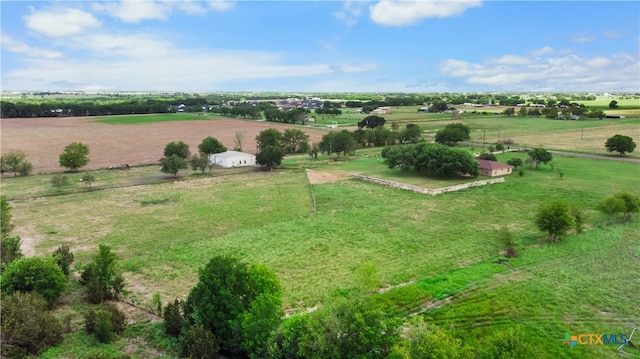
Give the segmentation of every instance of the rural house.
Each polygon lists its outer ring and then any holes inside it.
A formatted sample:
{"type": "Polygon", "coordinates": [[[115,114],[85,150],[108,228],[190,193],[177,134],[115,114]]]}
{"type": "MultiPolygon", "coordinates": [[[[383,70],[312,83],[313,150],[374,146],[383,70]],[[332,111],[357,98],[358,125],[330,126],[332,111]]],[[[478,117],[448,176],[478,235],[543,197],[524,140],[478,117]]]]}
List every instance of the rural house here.
{"type": "Polygon", "coordinates": [[[221,153],[211,154],[209,157],[209,162],[215,165],[227,168],[243,166],[252,166],[256,164],[255,155],[250,154],[236,151],[228,151],[221,153]]]}
{"type": "Polygon", "coordinates": [[[478,159],[477,160],[479,164],[480,174],[484,176],[497,176],[511,174],[512,172],[513,166],[508,165],[504,164],[494,161],[478,159]]]}

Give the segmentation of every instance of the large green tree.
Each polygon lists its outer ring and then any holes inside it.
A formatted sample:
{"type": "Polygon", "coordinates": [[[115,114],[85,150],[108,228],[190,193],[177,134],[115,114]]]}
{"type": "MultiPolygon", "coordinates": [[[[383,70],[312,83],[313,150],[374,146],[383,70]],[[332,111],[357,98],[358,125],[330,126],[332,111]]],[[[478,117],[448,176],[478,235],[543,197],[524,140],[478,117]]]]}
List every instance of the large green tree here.
{"type": "Polygon", "coordinates": [[[181,158],[186,160],[190,157],[190,152],[188,144],[187,144],[182,141],[176,142],[171,142],[166,145],[163,154],[164,158],[170,157],[175,154],[181,158]]]}
{"type": "Polygon", "coordinates": [[[227,148],[219,141],[215,138],[208,136],[201,142],[198,146],[199,153],[207,155],[207,156],[212,154],[226,152],[227,148]]]}
{"type": "Polygon", "coordinates": [[[548,233],[548,241],[552,242],[557,241],[571,229],[573,225],[573,219],[570,214],[569,206],[563,202],[559,201],[553,201],[542,205],[537,209],[534,220],[536,225],[539,229],[548,233]]]}
{"type": "Polygon", "coordinates": [[[448,124],[444,129],[440,130],[436,133],[435,140],[436,143],[442,144],[450,146],[454,146],[458,142],[468,140],[470,137],[470,128],[460,123],[448,124]]]}
{"type": "Polygon", "coordinates": [[[361,121],[357,123],[358,128],[368,128],[372,129],[378,127],[384,126],[386,120],[382,117],[375,115],[371,115],[373,116],[368,116],[361,121]]]}
{"type": "Polygon", "coordinates": [[[318,145],[321,151],[330,155],[334,153],[338,155],[342,154],[347,155],[354,151],[357,145],[352,133],[346,130],[342,130],[338,132],[333,131],[326,134],[322,137],[321,141],[318,145]]]}
{"type": "Polygon", "coordinates": [[[161,171],[164,173],[170,174],[177,177],[177,173],[182,169],[186,169],[190,163],[185,159],[176,154],[172,154],[171,156],[167,156],[163,157],[160,161],[161,167],[161,171]]]}
{"type": "Polygon", "coordinates": [[[63,151],[59,157],[59,162],[60,166],[68,168],[73,171],[85,166],[90,162],[89,156],[89,147],[85,144],[78,142],[73,142],[65,147],[63,151]]]}
{"type": "Polygon", "coordinates": [[[283,148],[285,153],[289,154],[296,153],[304,153],[308,152],[309,148],[309,135],[298,129],[286,129],[282,137],[281,142],[283,148]]]}
{"type": "Polygon", "coordinates": [[[541,148],[536,148],[528,152],[529,156],[529,161],[531,161],[536,164],[535,165],[536,170],[541,162],[542,163],[546,164],[552,161],[553,157],[552,153],[551,153],[545,149],[541,148]]]}
{"type": "Polygon", "coordinates": [[[277,129],[269,128],[271,129],[266,129],[260,132],[256,138],[257,146],[258,150],[262,149],[268,146],[275,146],[282,147],[282,134],[277,129]]]}
{"type": "Polygon", "coordinates": [[[437,177],[453,177],[467,174],[473,177],[479,176],[479,165],[470,152],[461,149],[451,148],[447,146],[430,144],[418,144],[417,157],[414,166],[418,171],[424,170],[430,175],[437,177]]]}
{"type": "Polygon", "coordinates": [[[636,145],[632,138],[624,135],[617,134],[607,139],[605,146],[608,152],[618,152],[622,157],[626,153],[632,153],[636,147],[636,145]]]}
{"type": "Polygon", "coordinates": [[[414,124],[407,124],[405,128],[400,135],[400,141],[403,143],[419,143],[422,139],[422,130],[418,125],[414,124]]]}
{"type": "Polygon", "coordinates": [[[61,268],[50,258],[31,257],[16,260],[7,265],[4,269],[0,278],[2,292],[6,294],[11,294],[15,292],[34,292],[38,293],[51,305],[60,297],[67,287],[67,279],[61,268]]]}
{"type": "Polygon", "coordinates": [[[284,151],[282,147],[274,145],[268,145],[265,147],[260,149],[256,156],[256,161],[259,165],[264,166],[270,171],[274,166],[281,164],[282,160],[284,157],[284,151]]]}
{"type": "Polygon", "coordinates": [[[254,358],[262,358],[270,334],[277,326],[282,315],[281,305],[282,287],[274,272],[261,265],[249,265],[236,258],[227,256],[215,256],[199,271],[199,280],[195,287],[191,290],[185,303],[185,315],[192,324],[201,325],[215,334],[222,341],[222,347],[236,354],[244,354],[254,358]]]}

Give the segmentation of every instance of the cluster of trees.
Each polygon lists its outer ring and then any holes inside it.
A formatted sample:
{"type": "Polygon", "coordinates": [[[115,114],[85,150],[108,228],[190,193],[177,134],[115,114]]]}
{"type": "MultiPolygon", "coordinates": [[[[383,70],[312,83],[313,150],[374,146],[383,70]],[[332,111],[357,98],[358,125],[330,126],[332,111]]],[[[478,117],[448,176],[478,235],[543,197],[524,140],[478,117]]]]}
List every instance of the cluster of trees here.
{"type": "Polygon", "coordinates": [[[62,116],[98,116],[140,114],[163,113],[176,112],[178,105],[185,104],[187,110],[202,111],[202,105],[217,103],[202,97],[151,98],[123,99],[118,98],[102,99],[81,99],[46,101],[7,101],[3,100],[0,104],[0,117],[7,118],[55,117],[62,116]]]}
{"type": "Polygon", "coordinates": [[[469,175],[476,178],[479,174],[479,165],[472,155],[467,151],[438,144],[418,143],[420,144],[403,145],[399,145],[387,147],[382,151],[381,155],[384,159],[388,167],[394,169],[398,168],[405,172],[412,168],[419,172],[423,172],[429,176],[442,177],[451,177],[463,175],[469,175]]]}
{"type": "Polygon", "coordinates": [[[302,153],[308,152],[310,148],[308,140],[309,136],[301,130],[295,129],[287,129],[282,133],[276,129],[271,128],[261,131],[256,138],[258,151],[256,155],[256,162],[261,165],[266,167],[270,170],[275,166],[280,164],[285,154],[302,153]]]}
{"type": "Polygon", "coordinates": [[[445,344],[439,341],[447,336],[437,328],[426,325],[423,320],[413,319],[408,326],[411,336],[401,336],[401,321],[388,315],[376,306],[360,300],[349,301],[338,299],[331,301],[312,313],[298,314],[284,320],[281,305],[282,287],[274,272],[264,266],[244,263],[233,257],[220,256],[212,258],[199,272],[199,280],[185,302],[173,301],[164,308],[165,331],[168,335],[180,338],[182,346],[182,357],[214,358],[219,349],[238,357],[259,358],[385,358],[389,357],[406,358],[414,357],[421,352],[425,354],[443,346],[453,352],[462,350],[461,340],[449,339],[445,344]]]}
{"type": "Polygon", "coordinates": [[[288,110],[280,110],[274,107],[264,111],[265,119],[272,122],[293,123],[299,123],[303,125],[305,124],[309,111],[303,108],[296,108],[288,110]]]}
{"type": "MultiPolygon", "coordinates": [[[[60,320],[51,313],[59,299],[67,289],[74,257],[68,246],[62,245],[49,257],[39,257],[19,258],[6,265],[0,277],[3,297],[2,335],[2,357],[25,357],[39,354],[47,348],[61,342],[64,329],[60,320]]],[[[125,316],[116,306],[103,302],[115,298],[123,288],[124,281],[116,266],[116,258],[108,246],[100,245],[99,251],[92,262],[85,266],[81,274],[80,283],[86,287],[86,297],[89,302],[98,305],[89,307],[84,314],[84,327],[86,332],[93,335],[101,342],[110,342],[118,334],[124,331],[126,324],[125,316]]]]}
{"type": "Polygon", "coordinates": [[[198,146],[198,153],[192,155],[188,145],[182,141],[168,143],[165,147],[160,163],[162,172],[176,176],[179,171],[187,168],[190,164],[193,171],[201,170],[203,173],[208,167],[210,171],[213,165],[209,162],[209,155],[227,151],[227,148],[215,138],[208,136],[198,146]]]}
{"type": "MultiPolygon", "coordinates": [[[[538,229],[548,233],[547,241],[552,242],[558,241],[572,229],[577,233],[581,233],[585,225],[586,215],[583,209],[573,206],[573,207],[560,200],[555,200],[538,207],[535,215],[534,222],[538,229]]],[[[640,208],[640,198],[628,192],[619,192],[600,201],[596,207],[597,210],[609,217],[609,221],[614,221],[618,218],[623,222],[631,220],[633,213],[637,213],[640,208]]]]}
{"type": "MultiPolygon", "coordinates": [[[[74,256],[67,245],[61,245],[48,257],[24,257],[20,250],[20,237],[11,237],[11,208],[4,195],[1,199],[2,237],[2,271],[0,275],[0,288],[2,295],[2,310],[0,334],[2,343],[0,350],[2,357],[19,358],[37,355],[49,347],[61,343],[64,329],[60,320],[52,314],[59,299],[67,290],[74,256]]],[[[100,305],[89,309],[85,314],[85,328],[88,334],[94,334],[99,341],[108,342],[125,329],[125,316],[114,305],[104,304],[104,300],[115,299],[124,288],[124,280],[117,266],[117,259],[108,246],[101,245],[92,262],[82,268],[80,282],[85,288],[87,302],[100,305]]]]}
{"type": "MultiPolygon", "coordinates": [[[[602,110],[596,109],[588,109],[584,104],[570,103],[567,100],[566,105],[561,105],[564,107],[549,106],[542,108],[526,106],[522,106],[517,113],[518,117],[533,116],[535,117],[544,116],[545,118],[556,119],[560,113],[564,118],[569,119],[571,115],[574,115],[582,117],[603,119],[606,115],[602,110]]],[[[503,114],[510,117],[516,115],[516,110],[512,106],[503,111],[503,114]]]]}
{"type": "Polygon", "coordinates": [[[333,107],[329,107],[325,106],[321,108],[314,109],[314,112],[319,115],[333,115],[333,116],[342,114],[342,110],[338,108],[333,107]]]}
{"type": "Polygon", "coordinates": [[[32,163],[26,160],[26,154],[23,152],[18,150],[14,150],[0,157],[0,173],[12,173],[16,176],[25,176],[29,175],[33,171],[33,167],[32,163]]]}

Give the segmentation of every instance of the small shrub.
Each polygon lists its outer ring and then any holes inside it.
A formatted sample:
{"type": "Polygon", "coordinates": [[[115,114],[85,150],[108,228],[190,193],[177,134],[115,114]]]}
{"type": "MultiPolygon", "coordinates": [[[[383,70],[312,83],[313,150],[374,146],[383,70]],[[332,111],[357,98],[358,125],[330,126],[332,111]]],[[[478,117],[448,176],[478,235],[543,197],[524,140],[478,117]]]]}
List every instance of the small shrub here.
{"type": "Polygon", "coordinates": [[[84,176],[83,174],[82,181],[84,182],[88,185],[86,186],[90,188],[92,187],[92,184],[95,180],[95,176],[94,176],[90,174],[85,174],[84,176]]]}
{"type": "Polygon", "coordinates": [[[105,343],[110,343],[114,339],[115,335],[113,331],[111,320],[111,313],[107,311],[103,310],[97,310],[95,313],[95,326],[94,328],[95,332],[95,336],[100,342],[105,343]]]}
{"type": "Polygon", "coordinates": [[[584,224],[587,218],[585,211],[577,207],[572,207],[570,210],[570,215],[573,217],[574,221],[574,229],[576,233],[581,233],[584,229],[584,224]]]}
{"type": "Polygon", "coordinates": [[[498,144],[496,144],[495,149],[498,151],[504,151],[505,149],[505,148],[504,144],[500,143],[498,144]]]}
{"type": "Polygon", "coordinates": [[[508,139],[504,139],[503,142],[502,140],[503,144],[512,144],[515,142],[510,138],[506,138],[508,139]]]}
{"type": "Polygon", "coordinates": [[[162,303],[161,296],[159,292],[154,292],[153,296],[152,297],[152,303],[153,309],[159,314],[157,315],[162,315],[162,303]]]}
{"type": "Polygon", "coordinates": [[[62,269],[63,272],[67,277],[70,273],[70,267],[74,260],[74,255],[70,250],[69,246],[65,245],[60,245],[52,255],[57,265],[62,269]]]}
{"type": "Polygon", "coordinates": [[[524,173],[524,169],[520,168],[518,172],[518,174],[520,177],[524,176],[525,172],[524,173]]]}
{"type": "Polygon", "coordinates": [[[494,145],[490,145],[488,148],[489,153],[490,152],[494,152],[496,151],[496,147],[494,145]]]}
{"type": "Polygon", "coordinates": [[[115,305],[108,303],[103,303],[96,308],[92,309],[85,313],[85,331],[89,334],[95,334],[101,342],[109,342],[101,340],[98,336],[108,339],[110,334],[106,333],[107,327],[112,334],[121,334],[126,328],[126,317],[123,312],[118,309],[115,305]],[[107,319],[107,314],[99,314],[102,313],[108,313],[109,324],[101,323],[99,322],[107,319]],[[98,332],[102,330],[102,334],[98,332]]]}
{"type": "Polygon", "coordinates": [[[182,330],[184,321],[181,312],[182,303],[177,299],[172,303],[168,303],[164,310],[164,320],[165,334],[175,337],[179,336],[182,330]]]}
{"type": "Polygon", "coordinates": [[[56,174],[51,177],[50,181],[51,185],[59,190],[60,190],[68,184],[68,177],[61,174],[56,174]]]}
{"type": "Polygon", "coordinates": [[[504,227],[499,230],[499,239],[502,245],[506,251],[506,256],[511,258],[517,256],[518,254],[515,248],[515,241],[511,232],[508,228],[504,227]]]}
{"type": "Polygon", "coordinates": [[[201,326],[196,326],[189,329],[185,334],[185,336],[182,342],[182,357],[191,358],[217,358],[220,347],[219,341],[212,332],[201,326]]]}

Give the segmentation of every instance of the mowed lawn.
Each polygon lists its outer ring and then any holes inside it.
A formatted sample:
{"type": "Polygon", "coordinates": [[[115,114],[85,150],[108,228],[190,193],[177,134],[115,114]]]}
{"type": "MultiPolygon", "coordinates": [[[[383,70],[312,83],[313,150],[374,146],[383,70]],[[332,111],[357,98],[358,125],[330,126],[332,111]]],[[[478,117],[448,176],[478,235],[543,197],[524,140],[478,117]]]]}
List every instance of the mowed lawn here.
{"type": "MultiPolygon", "coordinates": [[[[368,295],[393,305],[406,300],[408,309],[435,299],[453,298],[452,302],[427,313],[429,319],[447,328],[453,324],[455,334],[469,344],[508,324],[520,325],[533,339],[539,357],[613,357],[612,348],[575,348],[574,352],[561,351],[564,332],[619,332],[638,321],[637,307],[628,304],[640,301],[638,223],[601,227],[606,221],[594,208],[600,200],[622,189],[639,195],[639,164],[557,157],[554,170],[542,164],[539,170],[526,170],[524,176],[508,175],[506,182],[432,197],[353,180],[346,180],[309,186],[303,170],[277,170],[57,196],[11,203],[17,233],[40,254],[47,255],[62,243],[70,244],[78,265],[87,262],[100,243],[110,244],[118,255],[128,283],[129,297],[148,305],[154,292],[160,292],[164,301],[185,297],[197,280],[197,271],[214,255],[231,254],[250,262],[263,263],[276,271],[285,288],[284,301],[286,309],[310,308],[336,296],[354,297],[368,295]],[[542,243],[545,234],[534,228],[533,217],[537,206],[552,199],[562,199],[585,210],[590,218],[587,233],[569,236],[557,244],[542,243]],[[500,257],[496,231],[503,226],[511,229],[522,257],[512,260],[509,267],[492,264],[500,257]],[[365,263],[374,263],[382,287],[403,284],[408,285],[380,294],[363,293],[360,272],[365,263]],[[312,211],[311,187],[317,202],[317,213],[312,211]],[[561,179],[558,167],[566,173],[561,179]]],[[[524,154],[507,153],[498,156],[502,162],[524,154]]]]}

